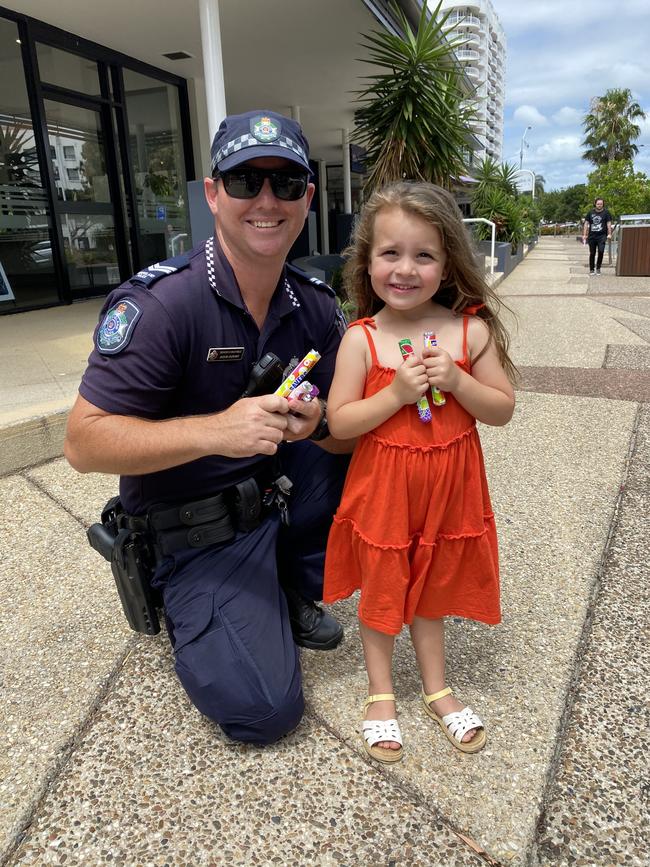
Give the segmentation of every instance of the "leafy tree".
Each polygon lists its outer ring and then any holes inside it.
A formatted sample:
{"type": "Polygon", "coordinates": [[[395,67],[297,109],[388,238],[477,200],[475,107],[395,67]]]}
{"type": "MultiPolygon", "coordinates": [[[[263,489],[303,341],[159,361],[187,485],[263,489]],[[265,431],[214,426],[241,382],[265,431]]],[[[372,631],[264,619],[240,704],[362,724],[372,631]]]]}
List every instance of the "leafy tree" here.
{"type": "Polygon", "coordinates": [[[539,205],[541,216],[544,220],[551,222],[577,222],[585,212],[583,205],[586,199],[586,184],[578,184],[562,190],[555,190],[543,193],[539,200],[539,205]]]}
{"type": "Polygon", "coordinates": [[[583,201],[583,214],[591,208],[596,197],[602,197],[605,201],[606,207],[615,219],[624,214],[647,213],[650,207],[650,182],[645,174],[641,172],[635,172],[632,162],[628,160],[611,161],[592,172],[588,177],[585,197],[583,201]]]}
{"type": "Polygon", "coordinates": [[[633,142],[640,136],[640,127],[635,121],[645,119],[646,115],[637,102],[633,100],[630,89],[611,89],[606,91],[605,95],[592,100],[591,110],[585,117],[583,123],[585,137],[582,143],[586,148],[582,157],[599,167],[611,161],[630,160],[639,152],[637,147],[633,142]]]}
{"type": "Polygon", "coordinates": [[[427,4],[423,4],[416,34],[412,29],[402,10],[393,0],[391,6],[403,32],[404,38],[383,31],[364,35],[362,46],[368,50],[368,56],[362,60],[380,68],[381,72],[364,77],[368,85],[356,95],[363,106],[355,111],[355,140],[366,149],[368,172],[366,187],[368,191],[392,181],[408,178],[431,181],[448,188],[452,179],[466,172],[465,149],[470,136],[469,123],[476,116],[473,108],[461,105],[468,97],[463,91],[454,51],[463,41],[445,41],[443,28],[449,12],[440,15],[441,2],[429,16],[427,4]]]}

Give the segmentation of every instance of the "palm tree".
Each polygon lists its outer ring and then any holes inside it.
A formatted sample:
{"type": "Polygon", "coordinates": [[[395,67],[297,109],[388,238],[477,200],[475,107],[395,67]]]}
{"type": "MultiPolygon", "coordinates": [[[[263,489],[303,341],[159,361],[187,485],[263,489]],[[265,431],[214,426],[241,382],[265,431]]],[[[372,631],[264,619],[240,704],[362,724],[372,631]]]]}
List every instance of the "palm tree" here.
{"type": "Polygon", "coordinates": [[[590,112],[584,117],[583,126],[586,134],[582,143],[586,148],[582,158],[600,166],[614,160],[631,160],[638,152],[638,147],[632,142],[640,136],[640,126],[633,121],[646,119],[646,115],[637,102],[633,100],[630,89],[611,89],[606,91],[605,95],[592,100],[590,112]]]}
{"type": "Polygon", "coordinates": [[[393,1],[392,8],[404,34],[400,37],[386,32],[366,34],[362,45],[370,54],[362,60],[380,68],[382,72],[365,77],[369,84],[357,94],[363,106],[355,111],[356,130],[352,138],[366,149],[366,162],[369,168],[366,186],[367,192],[391,181],[407,178],[432,181],[448,188],[456,177],[466,172],[466,150],[471,139],[469,123],[475,116],[474,108],[460,104],[468,98],[461,85],[461,74],[453,51],[464,41],[445,41],[443,27],[450,12],[440,15],[441,2],[429,16],[427,4],[423,4],[416,34],[402,11],[393,1]]]}

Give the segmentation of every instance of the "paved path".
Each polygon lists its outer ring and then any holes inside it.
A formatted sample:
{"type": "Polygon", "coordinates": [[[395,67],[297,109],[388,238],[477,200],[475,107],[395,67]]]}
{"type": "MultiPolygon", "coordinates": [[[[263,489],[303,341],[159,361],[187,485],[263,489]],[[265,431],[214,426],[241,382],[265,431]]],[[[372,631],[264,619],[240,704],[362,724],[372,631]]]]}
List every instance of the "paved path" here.
{"type": "Polygon", "coordinates": [[[334,606],[347,628],[346,642],[332,654],[302,653],[308,709],[296,733],[267,749],[231,744],[190,705],[175,678],[165,639],[134,636],[122,620],[108,568],[85,543],[84,531],[116,488],[114,477],[76,474],[58,457],[65,412],[85,362],[98,302],[0,319],[0,342],[5,378],[0,386],[0,441],[3,453],[0,585],[5,615],[0,622],[0,864],[5,865],[299,865],[584,865],[647,865],[648,840],[647,695],[650,688],[648,574],[648,527],[650,280],[587,276],[585,251],[574,240],[544,239],[497,291],[519,320],[512,351],[523,375],[515,418],[505,429],[481,428],[501,543],[504,621],[498,628],[451,620],[448,645],[450,684],[484,716],[489,744],[478,756],[457,755],[432,725],[419,704],[413,653],[404,635],[397,642],[395,683],[408,757],[396,767],[380,768],[366,760],[358,732],[365,681],[352,601],[334,606]]]}

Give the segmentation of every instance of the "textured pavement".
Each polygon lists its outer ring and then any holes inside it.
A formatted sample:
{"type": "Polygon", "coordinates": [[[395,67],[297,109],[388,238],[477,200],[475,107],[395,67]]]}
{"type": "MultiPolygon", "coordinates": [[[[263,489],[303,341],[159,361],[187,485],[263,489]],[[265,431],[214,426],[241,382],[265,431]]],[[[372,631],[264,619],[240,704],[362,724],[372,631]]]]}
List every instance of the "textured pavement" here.
{"type": "Polygon", "coordinates": [[[190,705],[177,681],[165,637],[147,638],[130,633],[120,611],[109,567],[85,544],[85,530],[117,487],[115,477],[75,474],[59,456],[65,414],[88,353],[98,302],[0,319],[3,370],[18,372],[0,383],[1,594],[6,603],[0,626],[0,864],[5,865],[351,865],[508,865],[601,867],[648,864],[650,782],[647,758],[650,689],[648,472],[650,461],[650,278],[617,278],[610,267],[602,278],[588,278],[585,250],[573,240],[547,238],[497,288],[518,323],[511,345],[522,375],[515,417],[506,428],[480,428],[501,544],[503,623],[497,628],[452,619],[447,633],[449,683],[484,717],[488,746],[474,757],[455,752],[423,712],[412,649],[404,633],[396,642],[395,685],[407,756],[396,767],[379,767],[366,758],[358,732],[365,681],[353,599],[333,606],[346,628],[346,642],[332,653],[302,652],[308,713],[295,733],[265,750],[231,743],[190,705]]]}

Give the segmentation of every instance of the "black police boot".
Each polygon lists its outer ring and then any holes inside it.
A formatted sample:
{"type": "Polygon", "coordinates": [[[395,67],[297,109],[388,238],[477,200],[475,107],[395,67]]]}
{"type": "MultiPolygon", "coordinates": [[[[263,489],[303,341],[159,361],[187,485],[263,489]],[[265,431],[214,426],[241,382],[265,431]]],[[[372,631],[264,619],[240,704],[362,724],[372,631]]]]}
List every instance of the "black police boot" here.
{"type": "Polygon", "coordinates": [[[287,600],[290,620],[294,640],[297,645],[310,649],[319,650],[328,650],[333,649],[341,642],[344,633],[342,627],[334,617],[315,603],[299,594],[295,589],[282,585],[287,600]]]}

